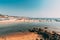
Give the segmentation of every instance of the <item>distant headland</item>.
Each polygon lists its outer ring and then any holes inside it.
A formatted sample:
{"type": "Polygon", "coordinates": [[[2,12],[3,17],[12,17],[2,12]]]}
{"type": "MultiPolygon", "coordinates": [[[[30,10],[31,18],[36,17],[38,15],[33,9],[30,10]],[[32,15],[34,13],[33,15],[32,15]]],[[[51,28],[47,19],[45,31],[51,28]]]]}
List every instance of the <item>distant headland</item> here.
{"type": "Polygon", "coordinates": [[[4,15],[0,14],[0,23],[7,23],[20,22],[60,22],[60,18],[36,18],[26,17],[14,16],[4,15]]]}

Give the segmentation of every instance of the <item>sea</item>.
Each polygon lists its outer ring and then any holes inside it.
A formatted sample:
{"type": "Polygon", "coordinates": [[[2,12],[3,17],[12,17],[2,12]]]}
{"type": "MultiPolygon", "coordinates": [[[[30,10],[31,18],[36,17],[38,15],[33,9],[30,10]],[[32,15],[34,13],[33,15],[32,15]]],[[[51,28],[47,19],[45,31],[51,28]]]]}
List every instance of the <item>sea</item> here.
{"type": "Polygon", "coordinates": [[[30,29],[35,28],[33,27],[40,28],[48,27],[49,30],[60,32],[60,22],[21,22],[23,23],[18,23],[6,24],[0,24],[0,35],[3,35],[16,32],[24,32],[29,30],[30,29]]]}

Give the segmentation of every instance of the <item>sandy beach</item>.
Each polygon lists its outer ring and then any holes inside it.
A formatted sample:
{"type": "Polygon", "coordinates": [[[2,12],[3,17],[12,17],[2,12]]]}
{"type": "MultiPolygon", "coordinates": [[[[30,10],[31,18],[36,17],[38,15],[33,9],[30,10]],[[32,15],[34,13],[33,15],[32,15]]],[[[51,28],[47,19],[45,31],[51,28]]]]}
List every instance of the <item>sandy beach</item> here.
{"type": "Polygon", "coordinates": [[[0,37],[0,40],[33,40],[40,39],[40,36],[38,34],[30,32],[25,32],[21,33],[23,32],[17,32],[19,33],[14,33],[4,36],[0,37]]]}
{"type": "Polygon", "coordinates": [[[38,35],[37,33],[31,32],[15,32],[17,33],[12,33],[2,36],[0,36],[0,40],[38,40],[43,39],[44,40],[42,36],[43,35],[38,35]]]}
{"type": "Polygon", "coordinates": [[[14,21],[10,20],[2,20],[4,21],[0,21],[0,24],[6,24],[17,23],[23,22],[24,21],[16,20],[17,21],[13,20],[14,21]]]}
{"type": "Polygon", "coordinates": [[[16,23],[27,22],[39,22],[39,20],[33,20],[21,19],[22,20],[16,19],[12,19],[10,20],[4,20],[0,21],[0,24],[7,24],[16,23]]]}

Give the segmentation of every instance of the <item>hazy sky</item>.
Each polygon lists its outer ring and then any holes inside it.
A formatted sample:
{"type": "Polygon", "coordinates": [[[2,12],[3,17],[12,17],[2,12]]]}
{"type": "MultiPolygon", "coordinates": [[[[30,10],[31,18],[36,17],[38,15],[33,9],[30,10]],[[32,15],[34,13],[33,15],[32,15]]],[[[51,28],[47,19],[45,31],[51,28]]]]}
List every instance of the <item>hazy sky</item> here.
{"type": "Polygon", "coordinates": [[[33,17],[48,17],[49,19],[49,17],[53,18],[57,17],[55,18],[59,18],[60,16],[60,0],[0,0],[0,13],[6,15],[13,15],[20,16],[33,17]]]}

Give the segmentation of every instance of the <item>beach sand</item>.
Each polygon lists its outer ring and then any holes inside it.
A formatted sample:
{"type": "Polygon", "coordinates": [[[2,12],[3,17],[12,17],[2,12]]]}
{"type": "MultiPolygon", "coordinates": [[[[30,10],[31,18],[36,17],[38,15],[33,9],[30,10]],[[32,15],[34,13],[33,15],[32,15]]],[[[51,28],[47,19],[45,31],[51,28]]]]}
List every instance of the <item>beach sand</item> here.
{"type": "Polygon", "coordinates": [[[0,37],[0,40],[33,40],[40,39],[40,36],[38,34],[30,32],[17,32],[19,33],[14,33],[6,35],[7,36],[0,37]]]}
{"type": "Polygon", "coordinates": [[[16,23],[20,23],[24,21],[16,20],[17,21],[13,20],[14,21],[10,20],[2,20],[4,21],[0,21],[0,24],[9,24],[16,23]]]}

